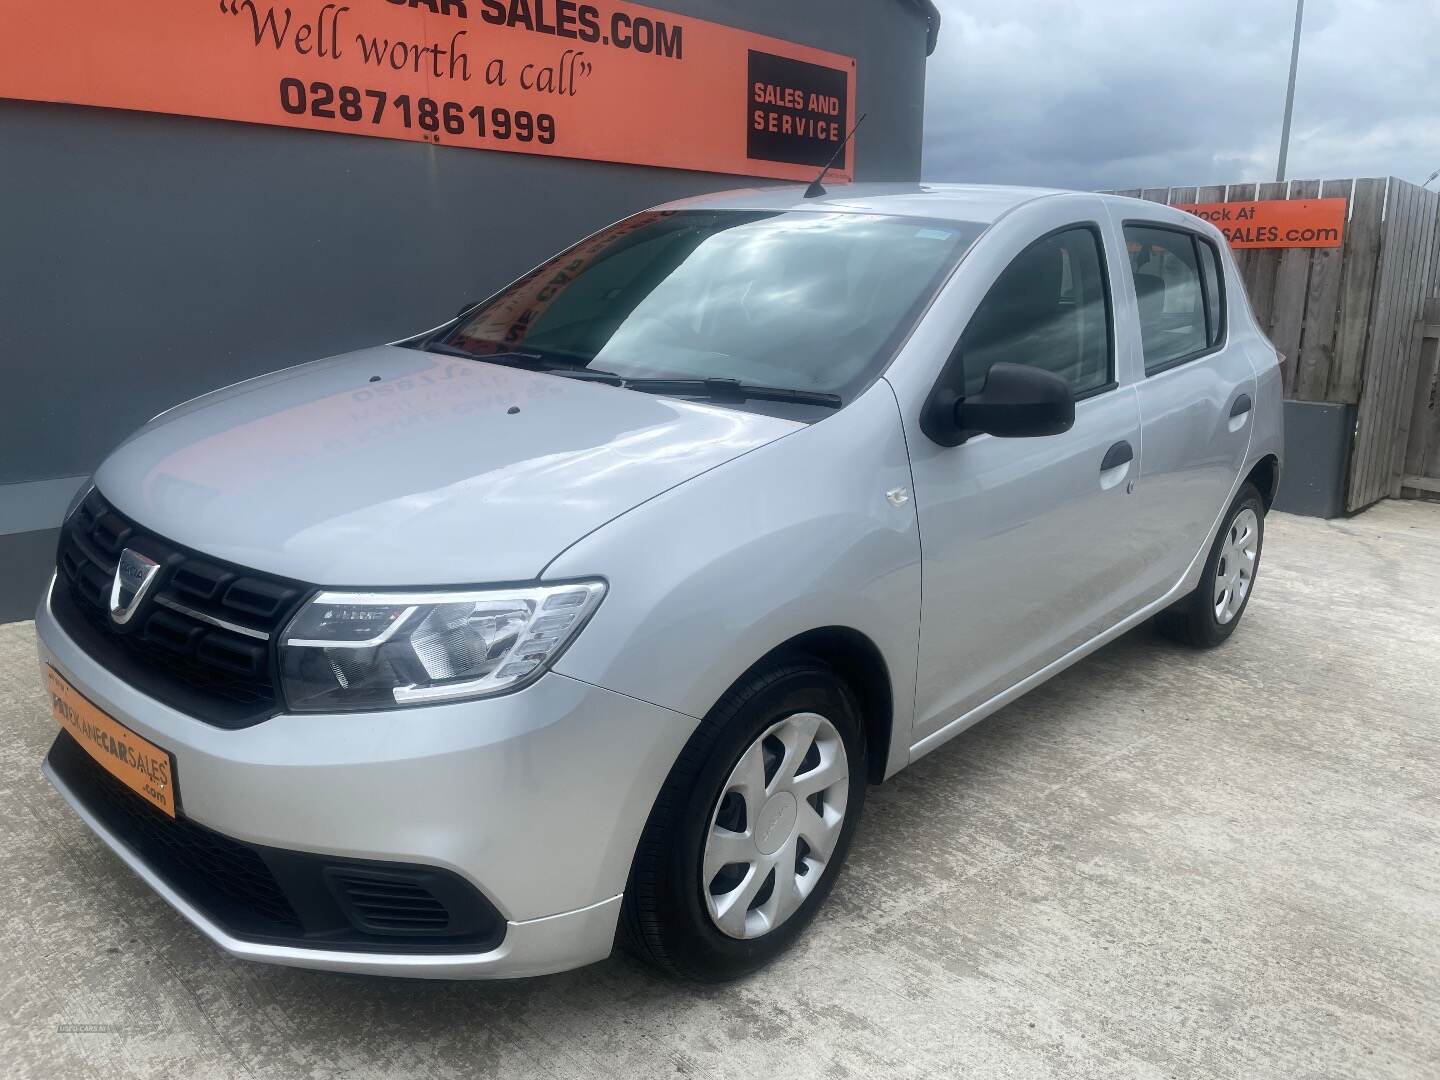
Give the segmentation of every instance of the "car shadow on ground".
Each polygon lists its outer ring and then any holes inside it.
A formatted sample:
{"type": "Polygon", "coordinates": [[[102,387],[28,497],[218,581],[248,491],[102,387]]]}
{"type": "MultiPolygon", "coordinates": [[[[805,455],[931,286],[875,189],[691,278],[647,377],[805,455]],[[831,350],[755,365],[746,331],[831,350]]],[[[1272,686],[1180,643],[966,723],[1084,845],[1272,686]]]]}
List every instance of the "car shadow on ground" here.
{"type": "MultiPolygon", "coordinates": [[[[451,1039],[459,1029],[478,1039],[480,1030],[509,1031],[524,1042],[524,1029],[535,1024],[562,1024],[582,1029],[647,1017],[719,1000],[740,1008],[750,983],[786,979],[787,964],[813,965],[803,938],[797,949],[768,970],[736,983],[712,987],[676,983],[620,949],[607,960],[575,971],[514,981],[447,981],[404,979],[284,969],[213,956],[286,1014],[291,1039],[312,1028],[317,1039],[363,1039],[379,1028],[404,1029],[406,1040],[451,1039]]],[[[882,786],[872,788],[847,868],[811,933],[821,929],[836,936],[885,932],[866,928],[865,912],[846,902],[850,884],[886,874],[886,860],[896,857],[891,838],[903,836],[910,847],[924,849],[947,825],[934,821],[935,800],[963,802],[972,759],[993,761],[1030,753],[1037,741],[1053,741],[1067,722],[1068,703],[1115,690],[1117,672],[1141,678],[1146,668],[1173,664],[1176,655],[1196,655],[1163,639],[1148,621],[934,751],[882,786]]],[[[199,938],[195,947],[211,951],[209,943],[199,938]]]]}

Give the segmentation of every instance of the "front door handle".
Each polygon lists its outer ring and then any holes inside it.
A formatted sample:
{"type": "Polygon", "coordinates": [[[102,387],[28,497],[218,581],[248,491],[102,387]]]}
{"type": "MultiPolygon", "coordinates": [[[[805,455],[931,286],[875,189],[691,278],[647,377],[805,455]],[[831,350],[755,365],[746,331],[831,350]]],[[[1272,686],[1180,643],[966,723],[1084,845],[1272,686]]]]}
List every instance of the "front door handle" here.
{"type": "Polygon", "coordinates": [[[1100,468],[1102,473],[1108,472],[1132,461],[1134,456],[1133,448],[1127,440],[1121,440],[1110,447],[1102,461],[1100,468]]]}

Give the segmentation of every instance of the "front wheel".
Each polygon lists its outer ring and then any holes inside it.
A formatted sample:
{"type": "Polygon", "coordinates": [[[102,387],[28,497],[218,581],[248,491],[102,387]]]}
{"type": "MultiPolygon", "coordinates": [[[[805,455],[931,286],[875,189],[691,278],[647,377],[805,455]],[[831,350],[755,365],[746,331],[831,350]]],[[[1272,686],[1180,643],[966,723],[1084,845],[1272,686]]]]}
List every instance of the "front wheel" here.
{"type": "Polygon", "coordinates": [[[1183,643],[1202,648],[1214,647],[1225,641],[1235,629],[1248,603],[1258,570],[1264,532],[1265,505],[1258,489],[1248,481],[1239,490],[1214,541],[1199,583],[1193,591],[1158,617],[1157,625],[1165,635],[1183,643]]]}
{"type": "Polygon", "coordinates": [[[751,676],[729,692],[702,723],[679,758],[648,819],[626,892],[622,924],[629,944],[640,956],[679,976],[707,983],[742,976],[772,961],[800,935],[828,894],[846,854],[865,796],[865,733],[856,700],[842,680],[818,661],[799,658],[751,676]]]}

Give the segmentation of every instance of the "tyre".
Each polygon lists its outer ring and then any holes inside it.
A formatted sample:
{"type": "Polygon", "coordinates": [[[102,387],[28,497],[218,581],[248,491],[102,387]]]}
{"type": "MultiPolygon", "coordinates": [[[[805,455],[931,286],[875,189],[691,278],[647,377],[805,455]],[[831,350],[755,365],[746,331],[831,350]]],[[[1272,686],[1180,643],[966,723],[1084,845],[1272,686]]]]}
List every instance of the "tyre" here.
{"type": "Polygon", "coordinates": [[[676,976],[702,982],[720,982],[748,974],[775,959],[802,933],[832,888],[848,849],[865,798],[865,730],[856,698],[831,669],[811,658],[797,658],[749,675],[727,693],[696,730],[666,780],[641,837],[623,903],[622,928],[626,943],[636,954],[676,976]]]}
{"type": "Polygon", "coordinates": [[[1157,624],[1162,633],[1176,641],[1202,648],[1214,647],[1224,642],[1238,625],[1253,590],[1263,543],[1265,508],[1262,497],[1254,485],[1247,482],[1239,490],[1214,541],[1198,586],[1189,594],[1159,616],[1157,624]]]}

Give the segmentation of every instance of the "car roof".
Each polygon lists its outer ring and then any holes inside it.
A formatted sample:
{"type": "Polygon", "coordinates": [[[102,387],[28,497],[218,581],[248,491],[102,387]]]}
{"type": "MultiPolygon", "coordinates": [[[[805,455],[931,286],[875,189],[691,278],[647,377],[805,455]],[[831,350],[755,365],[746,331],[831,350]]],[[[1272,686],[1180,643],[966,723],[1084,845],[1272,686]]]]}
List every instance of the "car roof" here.
{"type": "Polygon", "coordinates": [[[1123,196],[1035,187],[933,183],[845,183],[831,183],[825,194],[813,199],[804,198],[805,185],[782,185],[728,190],[666,203],[657,210],[704,209],[789,211],[800,210],[879,214],[968,222],[989,225],[1014,208],[1037,199],[1057,196],[1083,194],[1117,207],[1125,216],[1171,223],[1219,236],[1212,225],[1164,204],[1123,196]]]}
{"type": "Polygon", "coordinates": [[[846,184],[837,182],[828,186],[825,194],[814,199],[804,199],[805,185],[782,185],[723,191],[664,204],[659,210],[695,209],[786,210],[816,210],[908,216],[990,224],[1011,209],[1034,199],[1066,193],[1055,189],[1009,186],[926,183],[868,183],[846,184]]]}

